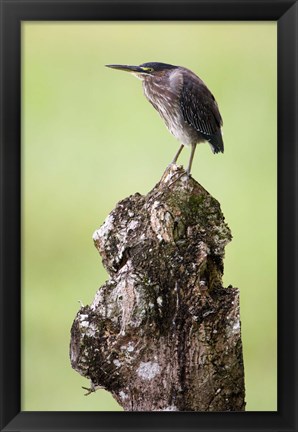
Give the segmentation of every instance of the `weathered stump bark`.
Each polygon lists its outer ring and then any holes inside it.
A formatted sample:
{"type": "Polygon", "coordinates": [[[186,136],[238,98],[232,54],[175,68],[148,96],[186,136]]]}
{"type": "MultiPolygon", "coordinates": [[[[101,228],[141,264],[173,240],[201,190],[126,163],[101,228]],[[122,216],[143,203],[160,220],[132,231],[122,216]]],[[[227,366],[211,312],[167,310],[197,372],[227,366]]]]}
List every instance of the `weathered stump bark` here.
{"type": "Polygon", "coordinates": [[[235,287],[222,288],[224,248],[231,239],[231,234],[217,201],[193,179],[187,177],[184,170],[174,165],[167,169],[161,180],[147,196],[135,194],[118,203],[102,225],[94,234],[94,242],[111,277],[98,291],[92,304],[81,308],[74,321],[71,331],[71,364],[74,369],[91,380],[91,389],[102,387],[111,392],[124,410],[137,411],[244,411],[244,376],[239,311],[239,292],[235,287]]]}

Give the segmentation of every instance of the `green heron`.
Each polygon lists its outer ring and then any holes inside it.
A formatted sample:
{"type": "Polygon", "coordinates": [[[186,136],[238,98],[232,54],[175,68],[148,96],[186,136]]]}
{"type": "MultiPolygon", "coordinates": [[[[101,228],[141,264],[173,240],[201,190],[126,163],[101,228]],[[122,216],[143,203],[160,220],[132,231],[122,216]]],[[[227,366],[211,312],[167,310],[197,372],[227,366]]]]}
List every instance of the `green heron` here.
{"type": "Polygon", "coordinates": [[[224,152],[224,146],[221,132],[222,120],[217,103],[214,97],[202,80],[190,70],[186,68],[163,63],[153,62],[148,62],[138,66],[120,65],[113,64],[106,66],[111,68],[130,72],[142,80],[144,93],[146,97],[164,120],[166,125],[169,130],[181,144],[178,151],[172,162],[175,164],[184,146],[191,146],[191,153],[187,170],[189,176],[194,155],[197,144],[205,141],[209,142],[213,153],[224,152]]]}

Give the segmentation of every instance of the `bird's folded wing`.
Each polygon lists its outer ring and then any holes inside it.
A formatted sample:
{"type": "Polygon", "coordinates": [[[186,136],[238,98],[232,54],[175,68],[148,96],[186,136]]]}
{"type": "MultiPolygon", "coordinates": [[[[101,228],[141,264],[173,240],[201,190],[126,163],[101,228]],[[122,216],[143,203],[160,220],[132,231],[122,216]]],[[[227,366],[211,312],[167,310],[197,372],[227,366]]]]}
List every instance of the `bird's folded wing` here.
{"type": "Polygon", "coordinates": [[[187,79],[183,82],[181,95],[179,100],[184,120],[198,131],[205,135],[214,135],[218,133],[222,124],[222,119],[216,102],[212,94],[201,80],[198,80],[197,77],[187,77],[187,79]]]}

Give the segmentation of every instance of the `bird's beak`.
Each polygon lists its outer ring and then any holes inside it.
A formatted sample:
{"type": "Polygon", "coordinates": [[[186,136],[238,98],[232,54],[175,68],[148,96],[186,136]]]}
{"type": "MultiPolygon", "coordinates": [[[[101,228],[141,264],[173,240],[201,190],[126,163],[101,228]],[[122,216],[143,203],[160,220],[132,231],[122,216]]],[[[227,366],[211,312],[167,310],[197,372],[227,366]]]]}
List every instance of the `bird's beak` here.
{"type": "Polygon", "coordinates": [[[112,64],[111,65],[107,65],[105,66],[114,69],[125,71],[133,73],[144,73],[144,71],[141,67],[137,66],[122,65],[112,64]]]}

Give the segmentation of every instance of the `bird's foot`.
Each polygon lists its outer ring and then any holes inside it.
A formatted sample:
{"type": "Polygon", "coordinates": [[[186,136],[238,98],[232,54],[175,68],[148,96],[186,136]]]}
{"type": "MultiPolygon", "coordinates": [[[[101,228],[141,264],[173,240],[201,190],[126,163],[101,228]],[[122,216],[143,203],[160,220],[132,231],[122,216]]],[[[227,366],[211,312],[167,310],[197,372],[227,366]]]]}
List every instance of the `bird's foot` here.
{"type": "Polygon", "coordinates": [[[177,167],[178,169],[178,166],[176,162],[174,161],[172,161],[169,165],[168,163],[166,170],[167,170],[173,167],[177,167]]]}
{"type": "MultiPolygon", "coordinates": [[[[185,177],[185,172],[183,172],[175,178],[168,186],[169,187],[170,187],[176,182],[182,178],[184,175],[185,177]]],[[[189,175],[186,171],[186,173],[188,180],[190,177],[190,173],[189,175]]]]}

